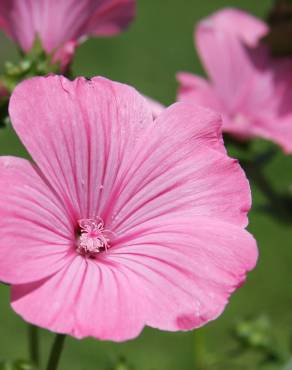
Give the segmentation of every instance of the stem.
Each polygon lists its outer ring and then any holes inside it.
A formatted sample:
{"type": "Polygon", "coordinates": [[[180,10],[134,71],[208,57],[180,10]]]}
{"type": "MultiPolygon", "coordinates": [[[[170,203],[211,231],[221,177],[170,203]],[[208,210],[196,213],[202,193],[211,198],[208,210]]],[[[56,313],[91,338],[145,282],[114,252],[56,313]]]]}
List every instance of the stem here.
{"type": "Polygon", "coordinates": [[[64,346],[64,342],[66,337],[66,335],[61,334],[57,334],[54,341],[50,354],[49,360],[47,366],[47,370],[57,370],[62,351],[64,346]]]}
{"type": "Polygon", "coordinates": [[[29,350],[29,354],[31,362],[35,364],[37,367],[39,364],[39,340],[38,329],[36,326],[29,324],[28,327],[28,338],[29,338],[28,342],[29,350]]]}
{"type": "Polygon", "coordinates": [[[195,370],[201,370],[205,368],[205,365],[204,356],[205,358],[204,341],[203,332],[201,331],[196,330],[193,332],[194,344],[194,358],[195,370]]]}

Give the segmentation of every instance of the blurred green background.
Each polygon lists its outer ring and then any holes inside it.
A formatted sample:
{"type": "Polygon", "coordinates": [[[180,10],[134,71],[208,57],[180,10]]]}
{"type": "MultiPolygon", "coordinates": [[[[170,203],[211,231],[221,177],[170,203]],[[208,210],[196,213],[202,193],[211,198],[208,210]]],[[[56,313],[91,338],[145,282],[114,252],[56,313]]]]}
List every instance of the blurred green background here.
{"type": "MultiPolygon", "coordinates": [[[[256,270],[250,274],[246,285],[235,294],[225,312],[218,320],[195,332],[181,333],[168,333],[146,328],[140,337],[133,341],[121,344],[116,344],[88,339],[81,342],[72,338],[68,339],[62,360],[60,370],[97,370],[110,369],[112,365],[122,354],[135,370],[173,370],[196,369],[195,356],[210,358],[214,356],[225,357],[226,364],[217,364],[214,368],[218,370],[234,370],[239,369],[258,370],[253,355],[242,359],[243,365],[227,365],[228,356],[236,357],[234,350],[235,343],[230,333],[235,324],[244,317],[266,314],[270,317],[275,335],[275,345],[288,357],[289,341],[292,336],[292,234],[291,221],[278,220],[269,212],[262,212],[267,199],[252,183],[253,193],[253,208],[251,213],[249,230],[257,237],[260,250],[260,258],[256,270]],[[224,355],[230,350],[230,355],[224,355]]],[[[198,0],[138,0],[137,18],[128,31],[118,37],[106,39],[90,39],[79,48],[73,66],[73,74],[88,76],[101,75],[133,85],[142,92],[166,104],[171,104],[175,98],[177,86],[175,79],[175,72],[182,70],[203,74],[203,71],[193,45],[193,29],[196,22],[214,11],[227,6],[239,7],[261,17],[265,17],[272,2],[271,0],[245,0],[228,2],[223,0],[202,1],[198,0]]],[[[7,287],[0,287],[0,358],[23,358],[27,357],[26,332],[26,324],[9,308],[9,292],[7,287]]],[[[266,174],[275,188],[280,191],[285,191],[292,186],[292,158],[283,154],[278,148],[276,155],[266,168],[266,174]]],[[[0,130],[0,154],[26,155],[24,151],[11,129],[0,130]]],[[[2,35],[1,44],[0,64],[7,60],[17,61],[17,51],[12,42],[2,35]]],[[[53,335],[45,330],[42,334],[42,357],[45,358],[53,335]]],[[[263,150],[271,145],[258,139],[253,145],[263,150]]],[[[241,155],[236,149],[229,147],[233,156],[241,155]]]]}

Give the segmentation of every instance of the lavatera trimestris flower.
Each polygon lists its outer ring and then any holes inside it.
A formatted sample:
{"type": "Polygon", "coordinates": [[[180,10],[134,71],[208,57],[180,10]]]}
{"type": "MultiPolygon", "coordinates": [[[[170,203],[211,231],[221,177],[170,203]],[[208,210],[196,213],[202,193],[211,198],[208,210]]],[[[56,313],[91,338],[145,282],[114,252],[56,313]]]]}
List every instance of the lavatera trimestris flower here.
{"type": "Polygon", "coordinates": [[[242,284],[248,271],[255,266],[257,255],[256,242],[245,229],[251,200],[249,184],[237,161],[229,158],[223,146],[220,117],[211,111],[185,103],[177,103],[165,109],[154,120],[150,103],[133,88],[99,77],[88,80],[79,78],[72,82],[62,77],[51,76],[33,78],[22,83],[15,89],[10,102],[10,114],[13,126],[35,163],[15,157],[1,157],[0,162],[0,280],[11,284],[13,309],[27,321],[59,333],[66,333],[79,338],[90,336],[102,339],[121,341],[136,337],[146,325],[168,331],[187,330],[199,327],[216,318],[222,313],[232,292],[242,284]]]}
{"type": "Polygon", "coordinates": [[[178,100],[201,105],[221,113],[223,117],[223,130],[240,140],[247,140],[254,137],[260,137],[271,140],[280,145],[285,152],[292,152],[292,88],[292,58],[276,58],[272,57],[268,47],[261,40],[268,32],[268,26],[262,21],[238,9],[227,8],[219,11],[200,22],[195,31],[195,39],[198,52],[209,78],[208,80],[186,72],[181,72],[176,75],[180,84],[178,95],[178,100]]]}

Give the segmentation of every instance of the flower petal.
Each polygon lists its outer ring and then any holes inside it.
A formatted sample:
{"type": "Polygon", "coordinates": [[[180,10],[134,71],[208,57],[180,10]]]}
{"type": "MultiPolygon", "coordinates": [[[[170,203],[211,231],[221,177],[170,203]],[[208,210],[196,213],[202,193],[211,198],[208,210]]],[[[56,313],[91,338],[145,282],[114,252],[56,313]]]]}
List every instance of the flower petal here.
{"type": "Polygon", "coordinates": [[[143,310],[136,310],[140,305],[139,300],[135,301],[137,297],[131,288],[131,279],[118,266],[102,263],[97,263],[93,260],[86,260],[79,256],[74,259],[71,264],[48,279],[32,284],[18,285],[12,286],[12,306],[25,320],[58,333],[65,333],[80,338],[91,336],[101,339],[118,341],[130,339],[136,337],[143,328],[145,321],[143,310]],[[45,307],[50,307],[49,311],[45,307]]]}
{"type": "Polygon", "coordinates": [[[92,35],[105,36],[109,36],[114,35],[120,32],[129,25],[135,16],[136,10],[136,0],[106,0],[101,2],[100,2],[91,18],[88,23],[84,32],[84,33],[92,35]]]}
{"type": "Polygon", "coordinates": [[[35,78],[24,82],[15,89],[10,101],[10,115],[15,129],[24,144],[50,184],[66,204],[70,204],[75,213],[76,219],[98,216],[103,217],[102,211],[106,206],[119,170],[123,163],[127,163],[127,159],[132,151],[138,138],[153,121],[151,108],[145,99],[130,87],[101,78],[96,78],[90,81],[80,78],[72,82],[62,77],[51,76],[46,78],[35,78]]]}
{"type": "Polygon", "coordinates": [[[112,209],[108,209],[107,220],[112,231],[121,234],[127,229],[153,218],[159,222],[159,216],[171,213],[192,214],[216,217],[241,225],[247,225],[246,214],[250,207],[250,189],[246,178],[237,161],[228,158],[223,149],[220,132],[220,121],[216,113],[185,103],[177,103],[162,112],[154,124],[154,129],[149,129],[148,136],[142,137],[124,165],[121,169],[111,196],[112,209]]]}
{"type": "Polygon", "coordinates": [[[41,279],[48,276],[57,271],[67,263],[70,258],[70,253],[75,235],[72,229],[69,211],[53,192],[36,170],[27,160],[11,157],[0,157],[0,226],[1,230],[0,249],[0,280],[10,283],[23,283],[41,279]]]}
{"type": "Polygon", "coordinates": [[[137,230],[137,236],[124,244],[117,245],[98,259],[85,261],[79,256],[69,266],[48,279],[38,283],[12,287],[12,306],[25,320],[57,332],[70,334],[79,338],[87,336],[118,341],[130,339],[138,335],[145,324],[165,330],[188,330],[202,325],[221,314],[231,293],[241,284],[247,271],[254,267],[258,255],[254,240],[247,232],[236,226],[212,219],[197,217],[185,219],[179,217],[170,219],[166,218],[159,223],[150,222],[137,230]],[[48,305],[51,310],[44,310],[48,305]]]}
{"type": "Polygon", "coordinates": [[[219,100],[213,88],[208,81],[198,76],[188,73],[184,72],[180,72],[175,76],[180,84],[178,92],[178,101],[185,102],[192,104],[197,104],[207,108],[212,109],[216,112],[222,112],[222,105],[219,100]]]}
{"type": "Polygon", "coordinates": [[[129,230],[129,235],[124,237],[108,254],[108,259],[113,262],[117,262],[128,268],[127,276],[133,273],[132,280],[137,282],[140,290],[140,295],[144,297],[143,304],[143,309],[147,314],[147,325],[166,330],[189,330],[202,325],[220,315],[228,301],[230,294],[244,282],[246,272],[254,268],[258,254],[255,240],[249,233],[237,226],[208,217],[197,216],[186,218],[179,216],[168,217],[168,215],[157,220],[152,220],[129,230]]]}
{"type": "Polygon", "coordinates": [[[266,28],[264,23],[245,13],[234,9],[229,9],[220,11],[200,22],[195,32],[195,38],[200,57],[211,79],[218,94],[226,105],[226,111],[234,109],[245,92],[243,88],[253,71],[253,66],[245,46],[250,46],[255,43],[259,36],[265,34],[266,28]]]}
{"type": "Polygon", "coordinates": [[[154,99],[144,95],[145,98],[150,106],[150,108],[152,111],[153,118],[157,118],[163,111],[166,107],[162,104],[156,100],[154,100],[154,99]]]}
{"type": "Polygon", "coordinates": [[[258,44],[258,40],[266,35],[268,31],[268,27],[265,22],[246,12],[236,8],[226,8],[216,12],[211,16],[201,22],[211,23],[214,28],[236,35],[239,38],[247,45],[253,47],[258,44]]]}
{"type": "Polygon", "coordinates": [[[36,31],[34,23],[34,16],[35,12],[39,6],[40,2],[35,2],[35,6],[33,8],[32,1],[10,0],[4,0],[0,2],[0,28],[2,29],[12,38],[20,45],[23,50],[28,51],[32,46],[36,35],[36,31]]]}
{"type": "Polygon", "coordinates": [[[70,63],[79,44],[77,41],[68,41],[60,48],[54,53],[52,61],[54,63],[60,63],[60,69],[62,72],[66,71],[68,66],[70,63]]]}
{"type": "Polygon", "coordinates": [[[261,120],[257,120],[252,128],[252,132],[254,136],[262,137],[266,139],[270,140],[276,143],[281,146],[283,151],[287,154],[292,152],[292,133],[291,126],[292,118],[291,114],[286,117],[281,117],[275,118],[267,117],[261,120]]]}
{"type": "MultiPolygon", "coordinates": [[[[68,42],[77,42],[80,38],[90,34],[101,35],[112,35],[117,33],[127,26],[133,18],[135,14],[135,0],[68,0],[64,1],[54,0],[40,0],[36,1],[32,0],[3,0],[0,4],[0,27],[12,37],[26,52],[31,48],[37,35],[39,36],[42,42],[44,49],[49,53],[64,46],[68,42]]],[[[67,52],[66,57],[70,56],[67,52]]]]}

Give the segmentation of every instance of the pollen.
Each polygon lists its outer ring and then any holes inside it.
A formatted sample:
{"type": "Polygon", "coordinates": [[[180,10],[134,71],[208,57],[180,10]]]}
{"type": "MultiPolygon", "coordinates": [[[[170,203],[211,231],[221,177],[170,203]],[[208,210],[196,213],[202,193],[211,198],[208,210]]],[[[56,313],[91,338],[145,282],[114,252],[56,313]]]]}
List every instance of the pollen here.
{"type": "Polygon", "coordinates": [[[97,218],[83,219],[78,220],[79,230],[79,235],[77,240],[77,244],[76,251],[83,256],[91,258],[95,258],[100,252],[107,251],[110,247],[110,238],[112,233],[104,228],[104,221],[99,217],[95,217],[97,218]]]}

